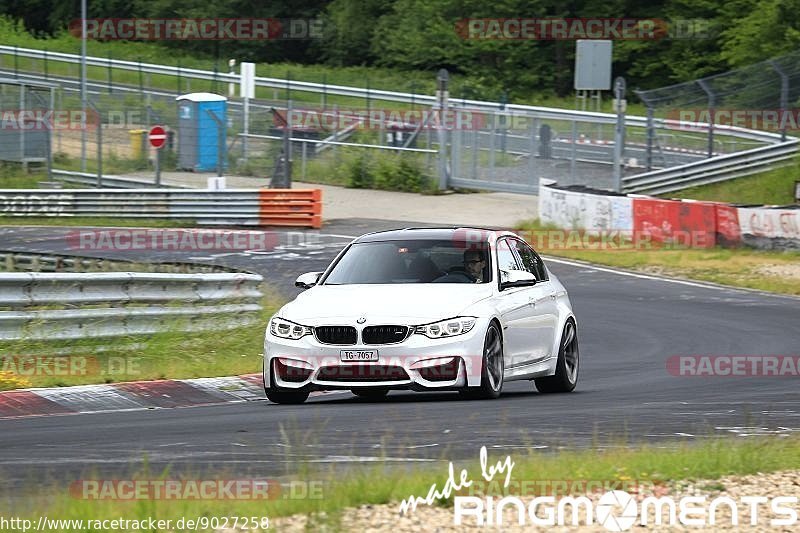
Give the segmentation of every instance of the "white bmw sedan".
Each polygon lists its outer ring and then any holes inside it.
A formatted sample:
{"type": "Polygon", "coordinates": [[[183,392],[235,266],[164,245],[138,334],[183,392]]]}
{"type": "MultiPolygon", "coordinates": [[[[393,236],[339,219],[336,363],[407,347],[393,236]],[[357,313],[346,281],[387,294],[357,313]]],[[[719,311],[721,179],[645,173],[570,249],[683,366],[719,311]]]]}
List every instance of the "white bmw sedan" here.
{"type": "Polygon", "coordinates": [[[345,247],[324,272],[305,273],[297,279],[296,286],[306,289],[293,301],[283,306],[270,320],[265,335],[263,378],[267,397],[275,403],[302,403],[311,391],[348,389],[360,397],[381,398],[394,389],[429,391],[454,390],[469,398],[498,398],[506,381],[533,380],[539,392],[567,392],[575,389],[579,367],[577,324],[567,292],[533,249],[513,233],[472,228],[411,228],[365,234],[345,247]]]}

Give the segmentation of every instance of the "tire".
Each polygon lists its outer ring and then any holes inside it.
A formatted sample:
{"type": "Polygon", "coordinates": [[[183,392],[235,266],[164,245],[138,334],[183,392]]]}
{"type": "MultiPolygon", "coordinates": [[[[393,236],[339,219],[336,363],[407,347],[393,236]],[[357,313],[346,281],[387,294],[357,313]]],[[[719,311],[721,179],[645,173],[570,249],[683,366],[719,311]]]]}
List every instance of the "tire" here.
{"type": "Polygon", "coordinates": [[[534,380],[537,390],[542,393],[549,393],[570,392],[574,390],[577,384],[580,358],[579,353],[577,329],[574,323],[570,318],[565,325],[561,338],[555,375],[551,376],[540,378],[534,380]]]}
{"type": "Polygon", "coordinates": [[[264,389],[267,399],[276,404],[301,404],[305,402],[309,395],[309,392],[286,390],[277,389],[273,387],[267,387],[264,381],[264,389]]]}
{"type": "Polygon", "coordinates": [[[466,388],[459,393],[466,399],[495,399],[499,397],[502,391],[504,380],[504,364],[502,338],[498,326],[494,322],[489,325],[484,342],[484,349],[481,372],[481,385],[478,387],[466,388]]]}
{"type": "Polygon", "coordinates": [[[361,388],[357,389],[351,389],[352,393],[360,398],[371,400],[379,400],[385,398],[389,391],[388,389],[382,388],[361,388]]]}
{"type": "Polygon", "coordinates": [[[301,404],[305,402],[309,394],[308,392],[286,391],[280,391],[272,389],[267,389],[266,394],[267,398],[272,402],[278,404],[301,404]]]}

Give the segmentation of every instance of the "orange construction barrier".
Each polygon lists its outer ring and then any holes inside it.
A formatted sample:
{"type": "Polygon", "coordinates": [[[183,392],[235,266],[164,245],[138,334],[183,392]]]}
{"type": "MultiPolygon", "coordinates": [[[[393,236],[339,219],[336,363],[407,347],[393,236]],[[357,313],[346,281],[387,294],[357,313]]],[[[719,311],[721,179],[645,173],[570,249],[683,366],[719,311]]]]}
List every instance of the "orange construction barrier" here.
{"type": "Polygon", "coordinates": [[[259,195],[259,212],[260,224],[264,226],[299,226],[315,228],[321,228],[322,222],[322,191],[318,189],[261,189],[259,195]]]}

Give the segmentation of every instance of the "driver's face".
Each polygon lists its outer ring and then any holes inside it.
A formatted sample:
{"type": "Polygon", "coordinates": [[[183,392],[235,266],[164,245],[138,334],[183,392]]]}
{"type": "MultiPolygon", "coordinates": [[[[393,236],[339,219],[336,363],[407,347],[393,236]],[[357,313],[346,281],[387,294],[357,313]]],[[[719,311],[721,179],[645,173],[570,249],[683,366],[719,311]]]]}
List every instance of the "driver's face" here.
{"type": "Polygon", "coordinates": [[[482,272],[485,265],[484,259],[478,254],[469,255],[465,258],[464,262],[466,270],[469,274],[478,279],[482,278],[482,272]]]}

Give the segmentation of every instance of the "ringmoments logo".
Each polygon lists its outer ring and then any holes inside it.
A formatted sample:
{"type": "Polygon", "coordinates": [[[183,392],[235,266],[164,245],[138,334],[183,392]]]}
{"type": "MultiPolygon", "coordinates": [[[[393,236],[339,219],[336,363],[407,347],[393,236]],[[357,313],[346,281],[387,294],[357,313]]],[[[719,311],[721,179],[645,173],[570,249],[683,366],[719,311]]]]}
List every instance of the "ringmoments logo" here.
{"type": "Polygon", "coordinates": [[[597,523],[609,531],[627,531],[637,525],[705,527],[727,524],[737,526],[741,523],[779,527],[796,526],[798,519],[798,496],[789,496],[769,498],[760,496],[744,496],[738,499],[722,496],[711,499],[705,496],[687,496],[677,499],[667,496],[638,498],[626,491],[614,490],[605,493],[595,502],[587,496],[568,496],[557,499],[553,496],[539,496],[526,501],[516,496],[478,498],[473,496],[455,496],[454,501],[454,525],[500,526],[512,523],[522,526],[552,527],[557,526],[577,527],[597,523]]]}

